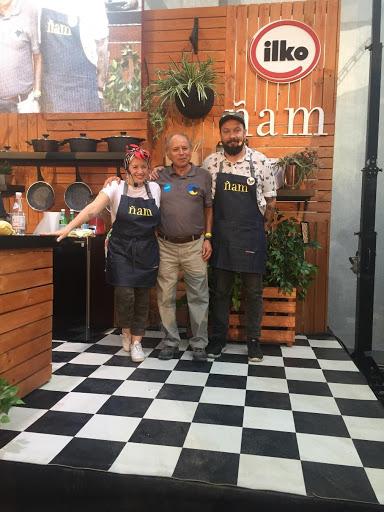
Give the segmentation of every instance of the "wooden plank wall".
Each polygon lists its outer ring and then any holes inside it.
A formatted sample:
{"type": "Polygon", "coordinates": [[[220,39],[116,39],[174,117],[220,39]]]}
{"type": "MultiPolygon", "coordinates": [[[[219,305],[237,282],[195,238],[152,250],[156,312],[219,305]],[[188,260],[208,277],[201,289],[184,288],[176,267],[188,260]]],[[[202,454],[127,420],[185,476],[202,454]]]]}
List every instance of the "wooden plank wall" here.
{"type": "MultiPolygon", "coordinates": [[[[305,218],[310,224],[310,234],[319,240],[323,249],[308,254],[310,260],[319,266],[319,271],[315,284],[311,287],[306,302],[298,304],[297,331],[306,333],[325,332],[327,323],[327,295],[328,261],[334,134],[339,22],[339,0],[306,0],[308,1],[193,9],[145,11],[143,23],[143,53],[145,64],[143,71],[143,81],[154,78],[156,69],[165,69],[171,60],[179,61],[183,52],[189,53],[192,59],[205,60],[209,55],[214,59],[219,78],[218,94],[213,110],[203,121],[186,121],[176,111],[170,114],[165,132],[158,142],[153,145],[154,160],[157,164],[162,162],[164,140],[168,133],[179,131],[187,133],[195,144],[201,140],[200,160],[214,150],[219,139],[218,120],[224,108],[235,108],[235,103],[245,99],[249,118],[249,144],[270,157],[276,157],[308,147],[318,150],[320,158],[320,170],[308,186],[315,190],[315,196],[308,202],[305,218]],[[320,39],[323,51],[318,65],[310,75],[292,84],[274,84],[256,76],[249,65],[247,52],[249,43],[256,31],[267,23],[279,19],[289,19],[302,20],[314,28],[320,39]],[[325,110],[325,131],[329,135],[321,137],[285,136],[287,128],[287,113],[284,108],[300,106],[310,108],[317,106],[325,110]],[[257,137],[256,127],[267,120],[259,118],[259,111],[267,107],[276,113],[276,136],[257,137]],[[199,56],[192,55],[189,40],[194,17],[199,17],[199,56]]],[[[279,208],[286,214],[294,216],[303,205],[287,202],[279,204],[279,208]]],[[[299,134],[303,116],[297,115],[294,131],[299,134]]],[[[309,132],[317,132],[312,119],[309,132]]]]}
{"type": "MultiPolygon", "coordinates": [[[[204,120],[187,121],[177,111],[169,115],[166,129],[159,141],[147,143],[152,150],[154,164],[162,163],[165,135],[175,131],[187,132],[194,143],[202,142],[199,153],[200,161],[214,150],[219,139],[218,120],[223,108],[234,108],[234,102],[245,99],[250,119],[250,144],[270,157],[276,157],[307,147],[318,149],[321,160],[321,168],[309,187],[316,189],[316,195],[309,201],[305,218],[310,224],[310,232],[321,242],[322,250],[309,255],[311,260],[319,265],[319,273],[306,301],[298,307],[298,331],[307,333],[324,332],[326,328],[329,233],[331,198],[339,21],[339,0],[309,0],[300,2],[285,2],[269,4],[149,11],[144,11],[142,31],[143,85],[155,76],[156,69],[165,69],[172,59],[179,62],[183,53],[189,53],[191,58],[203,60],[210,56],[214,59],[218,75],[218,93],[213,110],[204,120]],[[251,69],[247,60],[248,43],[259,28],[269,22],[281,18],[290,18],[304,21],[315,28],[321,40],[323,51],[319,64],[309,76],[293,84],[276,85],[257,77],[251,69]],[[324,107],[327,137],[284,137],[288,117],[283,108],[299,106],[310,107],[319,106],[324,107]],[[264,120],[257,115],[262,108],[269,108],[275,111],[277,136],[256,137],[256,126],[264,120]],[[192,30],[194,17],[199,17],[199,56],[192,56],[189,36],[192,30]]],[[[48,131],[54,139],[76,135],[83,130],[90,136],[99,137],[125,130],[137,136],[147,137],[147,117],[145,113],[111,114],[3,115],[0,127],[0,146],[10,144],[13,149],[28,150],[25,141],[48,131]]],[[[44,175],[56,190],[55,210],[64,207],[63,198],[64,189],[74,178],[74,169],[43,169],[44,175]]],[[[107,174],[112,174],[114,169],[81,169],[82,178],[97,192],[107,174]]],[[[35,170],[18,168],[15,181],[28,185],[34,181],[35,170]]],[[[32,231],[42,215],[28,209],[28,231],[32,231]]],[[[280,209],[294,215],[300,206],[296,203],[280,203],[280,209]]],[[[298,115],[296,126],[301,120],[298,115]]]]}
{"type": "Polygon", "coordinates": [[[53,274],[52,270],[53,260],[52,249],[39,249],[35,250],[0,250],[0,377],[6,379],[11,385],[17,385],[20,396],[24,396],[48,381],[51,375],[52,315],[53,287],[53,274]]]}

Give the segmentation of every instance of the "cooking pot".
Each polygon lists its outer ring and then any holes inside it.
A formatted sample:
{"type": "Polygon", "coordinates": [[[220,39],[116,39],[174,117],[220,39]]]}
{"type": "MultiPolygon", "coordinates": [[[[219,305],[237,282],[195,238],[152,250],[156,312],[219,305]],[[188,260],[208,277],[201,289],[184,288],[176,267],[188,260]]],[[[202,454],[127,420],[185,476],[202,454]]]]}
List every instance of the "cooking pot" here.
{"type": "Polygon", "coordinates": [[[127,132],[123,131],[119,135],[102,138],[102,140],[108,142],[108,150],[111,152],[125,152],[128,145],[134,144],[139,146],[145,139],[137,137],[127,135],[127,132]]]}
{"type": "Polygon", "coordinates": [[[85,133],[80,133],[80,137],[74,137],[63,140],[63,144],[69,143],[71,152],[95,152],[97,149],[97,144],[102,141],[96,139],[88,138],[85,133]]]}
{"type": "Polygon", "coordinates": [[[26,141],[26,143],[33,146],[33,150],[36,152],[56,152],[59,150],[59,146],[64,143],[53,139],[48,139],[49,135],[47,134],[43,134],[41,139],[33,139],[30,141],[26,141]]]}

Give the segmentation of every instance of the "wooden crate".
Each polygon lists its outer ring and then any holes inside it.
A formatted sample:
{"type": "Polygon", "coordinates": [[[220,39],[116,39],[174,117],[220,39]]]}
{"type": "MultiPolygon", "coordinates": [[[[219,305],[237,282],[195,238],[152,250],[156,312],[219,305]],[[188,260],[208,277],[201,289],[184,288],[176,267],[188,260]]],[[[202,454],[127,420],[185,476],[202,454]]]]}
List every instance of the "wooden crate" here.
{"type": "MultiPolygon", "coordinates": [[[[290,294],[283,294],[278,288],[270,287],[265,287],[263,291],[263,313],[261,336],[260,342],[265,343],[275,343],[286,344],[291,347],[295,340],[295,325],[296,303],[296,289],[290,294]]],[[[245,326],[245,319],[244,310],[230,313],[230,324],[228,336],[230,341],[246,341],[245,326]]]]}

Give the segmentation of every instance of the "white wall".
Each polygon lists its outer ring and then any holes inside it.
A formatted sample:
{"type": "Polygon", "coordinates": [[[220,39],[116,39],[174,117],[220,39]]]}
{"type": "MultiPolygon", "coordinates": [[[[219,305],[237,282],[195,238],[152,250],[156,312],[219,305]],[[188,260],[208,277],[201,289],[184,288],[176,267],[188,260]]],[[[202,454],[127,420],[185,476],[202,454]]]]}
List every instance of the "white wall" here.
{"type": "MultiPolygon", "coordinates": [[[[371,0],[364,2],[357,0],[342,0],[339,69],[339,83],[338,88],[332,202],[330,257],[328,324],[333,331],[350,348],[354,347],[356,292],[356,277],[350,269],[349,256],[354,256],[358,246],[358,238],[353,234],[359,230],[362,174],[360,170],[364,167],[365,155],[366,127],[370,52],[361,50],[371,35],[371,0]]],[[[381,172],[378,178],[380,190],[377,203],[377,221],[376,228],[378,235],[376,282],[375,321],[374,348],[384,350],[384,343],[380,337],[384,331],[384,244],[383,193],[383,177],[381,172]]],[[[383,165],[384,151],[382,147],[378,165],[383,165]]],[[[384,110],[381,121],[383,127],[384,110]]]]}

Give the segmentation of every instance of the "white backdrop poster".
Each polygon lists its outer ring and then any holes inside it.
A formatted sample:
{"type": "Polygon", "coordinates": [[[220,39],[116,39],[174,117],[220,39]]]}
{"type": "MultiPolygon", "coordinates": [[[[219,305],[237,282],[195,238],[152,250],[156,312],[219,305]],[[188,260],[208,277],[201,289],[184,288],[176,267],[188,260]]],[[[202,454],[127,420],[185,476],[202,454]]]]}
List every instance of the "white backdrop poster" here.
{"type": "Polygon", "coordinates": [[[2,113],[67,112],[141,111],[141,26],[142,0],[0,0],[0,109],[2,113]]]}

